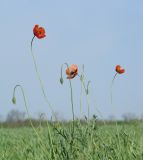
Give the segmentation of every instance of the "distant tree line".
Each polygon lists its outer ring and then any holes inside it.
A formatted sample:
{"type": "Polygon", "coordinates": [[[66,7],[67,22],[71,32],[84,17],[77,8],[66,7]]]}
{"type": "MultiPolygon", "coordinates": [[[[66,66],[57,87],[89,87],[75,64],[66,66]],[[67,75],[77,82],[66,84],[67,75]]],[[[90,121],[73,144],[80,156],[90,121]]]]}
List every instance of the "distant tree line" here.
{"type": "MultiPolygon", "coordinates": [[[[9,127],[7,126],[15,127],[30,126],[30,123],[29,118],[26,117],[26,113],[15,109],[9,111],[7,115],[5,120],[3,122],[1,114],[0,116],[0,125],[4,127],[9,127]]],[[[124,113],[122,116],[122,120],[118,120],[119,124],[122,123],[126,123],[135,121],[139,121],[139,120],[143,121],[143,113],[141,117],[136,116],[134,113],[124,113]]],[[[39,113],[37,118],[31,118],[33,125],[38,126],[42,124],[42,125],[46,125],[47,124],[47,119],[43,113],[39,113]]],[[[57,112],[55,112],[56,117],[57,117],[56,121],[60,121],[60,122],[64,123],[68,123],[69,121],[64,120],[61,115],[57,112]]],[[[116,120],[115,116],[111,115],[110,115],[108,119],[104,120],[107,124],[114,123],[116,120]]],[[[91,120],[96,119],[96,120],[98,124],[102,124],[105,123],[101,119],[99,120],[97,116],[93,115],[93,118],[92,116],[91,120]]],[[[52,123],[55,122],[55,120],[52,116],[48,121],[52,123]]],[[[83,123],[88,120],[87,119],[86,116],[81,120],[83,123]]]]}

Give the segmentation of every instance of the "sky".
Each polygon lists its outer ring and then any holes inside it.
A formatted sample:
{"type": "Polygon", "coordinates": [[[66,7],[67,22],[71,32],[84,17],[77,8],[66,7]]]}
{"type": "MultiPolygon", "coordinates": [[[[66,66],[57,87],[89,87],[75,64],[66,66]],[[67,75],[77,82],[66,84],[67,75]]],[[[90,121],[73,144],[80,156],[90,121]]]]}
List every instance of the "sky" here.
{"type": "MultiPolygon", "coordinates": [[[[30,50],[30,43],[33,36],[33,28],[36,23],[45,28],[46,32],[46,36],[43,40],[35,39],[33,45],[33,49],[42,81],[44,85],[46,94],[52,106],[54,111],[58,113],[62,118],[67,119],[72,117],[70,98],[70,92],[69,83],[66,78],[65,71],[66,65],[63,70],[64,80],[63,87],[59,82],[61,65],[66,62],[70,65],[77,64],[79,68],[79,74],[81,73],[83,63],[85,68],[86,82],[90,80],[88,100],[90,105],[90,114],[96,114],[100,118],[107,118],[111,115],[121,118],[124,113],[133,113],[139,116],[143,115],[143,99],[142,88],[143,77],[141,69],[143,65],[143,1],[125,0],[116,1],[114,0],[74,0],[70,1],[64,0],[41,0],[39,3],[34,0],[15,0],[11,1],[5,0],[0,0],[0,17],[1,23],[0,28],[1,32],[0,41],[0,89],[0,115],[5,117],[10,110],[17,109],[21,111],[25,111],[23,99],[20,89],[16,91],[17,104],[13,105],[11,101],[14,87],[17,84],[22,85],[27,98],[28,108],[31,116],[36,116],[40,113],[45,112],[50,118],[51,112],[43,97],[38,79],[37,78],[30,50]],[[113,102],[111,105],[110,96],[110,88],[111,82],[115,73],[115,66],[118,64],[126,69],[126,73],[117,76],[112,89],[113,95],[113,102]]],[[[75,116],[80,116],[80,100],[81,84],[78,76],[72,80],[75,116]]],[[[84,92],[82,97],[83,103],[83,114],[87,115],[86,97],[84,92]]]]}

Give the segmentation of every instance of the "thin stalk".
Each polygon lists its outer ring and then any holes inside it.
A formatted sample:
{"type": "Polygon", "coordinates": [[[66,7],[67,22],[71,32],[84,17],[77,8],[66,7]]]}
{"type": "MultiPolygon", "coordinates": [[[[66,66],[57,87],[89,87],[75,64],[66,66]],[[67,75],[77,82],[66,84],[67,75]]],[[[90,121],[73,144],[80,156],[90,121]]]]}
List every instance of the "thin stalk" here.
{"type": "Polygon", "coordinates": [[[80,94],[80,118],[82,119],[83,114],[82,109],[82,83],[81,81],[80,94]]]}
{"type": "Polygon", "coordinates": [[[25,94],[23,89],[21,85],[17,85],[14,87],[13,94],[13,98],[15,101],[12,101],[16,103],[16,101],[15,94],[17,88],[19,87],[21,90],[24,102],[25,107],[29,120],[30,123],[32,128],[34,131],[40,142],[40,144],[44,152],[46,153],[45,149],[42,144],[42,141],[39,135],[32,122],[31,117],[28,110],[28,107],[25,94]]]}
{"type": "MultiPolygon", "coordinates": [[[[72,133],[71,134],[72,138],[72,142],[73,142],[74,138],[74,119],[75,121],[74,109],[73,96],[72,84],[70,79],[69,78],[70,90],[71,99],[72,113],[72,133]]],[[[61,67],[61,77],[62,79],[62,74],[63,64],[61,67]]],[[[67,66],[68,69],[69,67],[67,63],[63,63],[67,66]]],[[[71,145],[71,152],[72,150],[72,144],[71,145]]]]}
{"type": "MultiPolygon", "coordinates": [[[[114,114],[114,109],[113,104],[112,91],[113,85],[115,80],[118,73],[115,73],[115,74],[112,81],[110,90],[111,98],[111,104],[113,108],[113,116],[114,114]]],[[[118,148],[119,146],[119,151],[120,149],[120,140],[119,133],[117,120],[114,122],[116,122],[116,126],[117,136],[119,143],[118,148]]]]}
{"type": "Polygon", "coordinates": [[[49,136],[49,140],[52,148],[52,152],[55,160],[56,156],[53,145],[53,141],[50,130],[48,120],[48,118],[46,122],[47,124],[49,136]]]}
{"type": "MultiPolygon", "coordinates": [[[[83,79],[81,80],[85,91],[86,98],[88,110],[88,121],[90,118],[90,108],[88,96],[88,92],[87,94],[88,91],[86,87],[83,79]]],[[[89,86],[89,83],[88,84],[89,86]]]]}
{"type": "Polygon", "coordinates": [[[73,94],[71,81],[70,79],[69,81],[71,94],[71,100],[72,110],[73,122],[75,120],[74,109],[73,98],[73,94]]]}
{"type": "Polygon", "coordinates": [[[70,146],[71,144],[71,153],[73,149],[74,133],[74,122],[75,118],[74,111],[73,96],[72,86],[71,81],[69,78],[70,90],[71,94],[71,98],[72,112],[72,117],[73,115],[72,120],[73,118],[72,124],[72,128],[71,139],[72,137],[71,141],[70,146]]]}
{"type": "Polygon", "coordinates": [[[93,100],[94,106],[95,111],[97,111],[100,117],[101,117],[104,124],[105,126],[106,124],[106,123],[104,119],[104,118],[99,110],[96,106],[96,101],[94,97],[95,97],[95,93],[94,92],[93,87],[91,87],[92,89],[91,93],[92,93],[93,100]]]}
{"type": "Polygon", "coordinates": [[[111,85],[110,91],[111,101],[111,105],[113,103],[112,98],[113,100],[112,93],[112,88],[116,77],[118,73],[116,73],[113,78],[111,85]]]}
{"type": "MultiPolygon", "coordinates": [[[[44,113],[41,114],[45,117],[46,117],[46,122],[48,130],[48,136],[51,148],[52,148],[52,153],[54,157],[55,160],[56,158],[56,156],[53,145],[53,140],[51,135],[50,126],[49,124],[47,115],[44,113]]],[[[42,125],[41,124],[41,120],[40,123],[40,128],[42,125]]],[[[49,146],[49,143],[48,144],[49,146]]]]}
{"type": "MultiPolygon", "coordinates": [[[[73,95],[72,86],[70,78],[69,80],[70,88],[71,98],[72,112],[72,116],[73,122],[75,118],[74,113],[74,108],[73,99],[73,95]]],[[[62,73],[63,68],[63,64],[62,63],[61,70],[61,78],[63,78],[62,73]]],[[[63,63],[67,66],[67,69],[69,67],[67,63],[63,63]]]]}
{"type": "Polygon", "coordinates": [[[33,51],[33,43],[35,36],[34,36],[31,41],[31,52],[34,64],[35,70],[37,75],[38,81],[39,79],[41,89],[46,102],[48,105],[51,111],[54,116],[55,120],[56,118],[56,116],[52,108],[52,106],[49,101],[45,92],[44,86],[41,78],[39,73],[36,61],[33,51]]]}

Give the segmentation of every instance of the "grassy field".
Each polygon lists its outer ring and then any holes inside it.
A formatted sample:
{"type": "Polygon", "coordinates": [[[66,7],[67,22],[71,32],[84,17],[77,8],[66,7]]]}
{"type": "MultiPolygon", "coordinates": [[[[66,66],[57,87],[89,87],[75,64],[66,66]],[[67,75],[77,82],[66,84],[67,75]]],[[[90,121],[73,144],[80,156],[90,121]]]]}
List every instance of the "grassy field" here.
{"type": "Polygon", "coordinates": [[[51,124],[43,127],[40,125],[34,129],[30,127],[12,128],[0,128],[0,160],[143,160],[143,124],[140,122],[125,124],[124,123],[116,125],[115,123],[111,124],[99,125],[96,120],[92,120],[92,121],[84,123],[77,121],[74,124],[74,131],[73,128],[73,123],[64,124],[60,124],[56,123],[55,124],[51,124]]]}

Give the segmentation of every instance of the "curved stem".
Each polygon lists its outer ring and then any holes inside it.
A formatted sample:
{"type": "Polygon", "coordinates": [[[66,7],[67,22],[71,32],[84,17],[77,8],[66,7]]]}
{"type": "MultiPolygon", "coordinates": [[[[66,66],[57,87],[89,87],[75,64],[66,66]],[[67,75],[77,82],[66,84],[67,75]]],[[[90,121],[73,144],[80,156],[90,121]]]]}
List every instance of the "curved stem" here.
{"type": "Polygon", "coordinates": [[[35,35],[34,35],[31,41],[31,52],[32,52],[33,40],[34,42],[35,35]]]}
{"type": "Polygon", "coordinates": [[[44,86],[39,73],[38,71],[38,67],[37,66],[35,57],[33,51],[33,43],[35,36],[34,36],[31,41],[31,52],[34,64],[35,69],[38,79],[39,80],[41,89],[46,102],[50,108],[51,111],[54,116],[55,120],[56,118],[56,116],[52,108],[52,106],[49,101],[45,92],[44,86]]]}
{"type": "Polygon", "coordinates": [[[16,88],[18,88],[18,86],[21,90],[24,101],[25,106],[28,117],[30,121],[30,123],[33,129],[38,136],[39,136],[34,126],[33,125],[32,121],[31,120],[30,114],[29,113],[27,104],[26,99],[24,92],[24,91],[21,85],[17,85],[14,87],[13,96],[14,98],[15,96],[16,88]]]}
{"type": "Polygon", "coordinates": [[[91,88],[92,90],[91,91],[93,99],[94,106],[95,112],[97,111],[99,115],[102,119],[104,125],[106,125],[106,123],[103,116],[102,115],[99,109],[98,108],[97,106],[96,108],[96,99],[93,97],[96,97],[92,86],[91,88]]]}
{"type": "MultiPolygon", "coordinates": [[[[69,84],[70,84],[70,93],[71,93],[71,105],[72,105],[72,120],[73,120],[73,123],[72,123],[73,125],[72,125],[72,140],[74,139],[74,120],[75,120],[75,115],[74,115],[74,104],[73,104],[73,90],[72,90],[72,83],[71,83],[71,80],[69,79],[69,84]]],[[[62,69],[63,69],[63,65],[61,66],[61,78],[62,78],[62,69]]],[[[67,63],[64,63],[67,66],[67,68],[69,68],[68,64],[67,63]]],[[[73,150],[71,149],[71,150],[73,150]]],[[[71,147],[72,148],[72,147],[71,147]]]]}
{"type": "Polygon", "coordinates": [[[80,118],[82,119],[83,114],[82,109],[82,83],[81,81],[80,92],[80,118]]]}
{"type": "Polygon", "coordinates": [[[115,74],[112,81],[110,91],[111,101],[111,105],[112,103],[112,88],[116,77],[118,73],[115,73],[115,74]]]}
{"type": "Polygon", "coordinates": [[[118,73],[115,73],[114,77],[113,78],[111,86],[112,85],[113,85],[115,79],[118,73]]]}
{"type": "Polygon", "coordinates": [[[42,144],[42,141],[39,135],[32,122],[31,117],[28,110],[28,107],[25,94],[24,95],[24,91],[21,85],[19,85],[19,84],[15,86],[13,92],[13,99],[15,100],[15,104],[16,102],[15,93],[17,88],[19,87],[21,90],[23,98],[26,111],[30,122],[32,128],[37,136],[41,143],[40,144],[44,152],[46,153],[45,149],[42,144]]]}
{"type": "MultiPolygon", "coordinates": [[[[73,98],[73,94],[71,81],[69,78],[70,89],[71,91],[71,100],[72,110],[73,120],[73,122],[75,118],[74,117],[74,109],[73,98]]],[[[61,79],[62,77],[62,73],[63,65],[62,63],[61,70],[61,79]]],[[[68,69],[69,67],[67,63],[63,63],[67,66],[68,69]]]]}
{"type": "Polygon", "coordinates": [[[52,136],[50,130],[50,126],[48,120],[48,118],[46,114],[43,114],[46,118],[47,119],[46,122],[48,129],[49,137],[49,141],[52,149],[52,153],[55,160],[56,158],[56,154],[54,150],[53,141],[52,136]]]}
{"type": "MultiPolygon", "coordinates": [[[[111,93],[111,105],[113,106],[112,93],[112,88],[116,77],[118,73],[115,73],[115,74],[112,81],[111,86],[110,90],[111,89],[110,93],[111,91],[110,95],[111,93]]],[[[116,126],[118,141],[119,139],[119,145],[120,143],[119,132],[118,127],[118,123],[116,119],[116,126]]],[[[113,114],[114,116],[114,112],[113,110],[113,114]]],[[[113,109],[114,111],[114,106],[113,109]]],[[[119,147],[120,149],[120,144],[119,147]]]]}
{"type": "MultiPolygon", "coordinates": [[[[17,88],[19,87],[21,90],[24,101],[25,106],[26,110],[27,113],[30,120],[31,120],[30,116],[28,109],[28,108],[25,95],[24,92],[24,91],[21,85],[17,85],[14,87],[13,96],[14,97],[15,97],[15,93],[17,88]]],[[[30,122],[32,125],[31,126],[33,127],[32,121],[31,123],[31,121],[30,122]]]]}
{"type": "Polygon", "coordinates": [[[90,118],[90,107],[88,97],[88,88],[90,81],[88,82],[87,87],[87,89],[84,82],[84,79],[81,79],[85,92],[87,104],[88,110],[88,121],[90,118]]]}

